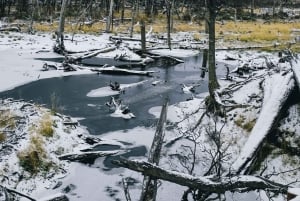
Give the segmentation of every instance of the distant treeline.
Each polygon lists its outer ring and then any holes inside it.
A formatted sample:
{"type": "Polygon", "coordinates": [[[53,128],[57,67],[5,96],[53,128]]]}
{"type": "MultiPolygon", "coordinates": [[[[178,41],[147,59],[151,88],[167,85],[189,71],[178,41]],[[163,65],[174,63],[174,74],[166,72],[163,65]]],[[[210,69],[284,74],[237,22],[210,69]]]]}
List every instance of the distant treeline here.
{"type": "MultiPolygon", "coordinates": [[[[51,20],[56,18],[59,16],[59,12],[62,0],[0,0],[0,17],[9,17],[6,19],[29,19],[33,18],[36,20],[51,20]]],[[[203,11],[205,4],[205,0],[114,0],[114,12],[120,13],[121,12],[124,17],[124,9],[129,11],[134,4],[147,15],[156,15],[165,10],[166,1],[170,1],[175,5],[174,8],[177,15],[188,16],[203,11]]],[[[101,19],[107,16],[109,11],[110,0],[68,0],[66,15],[68,17],[76,17],[83,14],[88,17],[94,19],[101,19]]],[[[237,8],[237,9],[248,8],[256,9],[264,7],[275,8],[296,8],[300,7],[300,0],[223,0],[224,7],[237,8]]]]}

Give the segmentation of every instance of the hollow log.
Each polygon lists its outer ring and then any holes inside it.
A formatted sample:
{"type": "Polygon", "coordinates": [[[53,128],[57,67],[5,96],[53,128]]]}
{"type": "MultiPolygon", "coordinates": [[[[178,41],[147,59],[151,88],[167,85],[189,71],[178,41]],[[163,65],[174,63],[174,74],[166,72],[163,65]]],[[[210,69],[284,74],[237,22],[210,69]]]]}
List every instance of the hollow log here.
{"type": "Polygon", "coordinates": [[[212,176],[197,177],[186,174],[164,169],[152,164],[148,162],[134,160],[130,160],[123,158],[119,160],[115,160],[111,162],[118,166],[127,168],[141,173],[144,175],[150,176],[153,178],[160,179],[174,183],[179,185],[186,186],[192,189],[199,189],[202,191],[209,193],[225,193],[226,191],[237,192],[244,191],[242,192],[257,190],[263,190],[276,193],[281,193],[286,194],[288,190],[288,186],[278,183],[272,181],[259,176],[248,176],[243,175],[231,176],[225,176],[220,178],[220,180],[215,180],[212,176]]]}

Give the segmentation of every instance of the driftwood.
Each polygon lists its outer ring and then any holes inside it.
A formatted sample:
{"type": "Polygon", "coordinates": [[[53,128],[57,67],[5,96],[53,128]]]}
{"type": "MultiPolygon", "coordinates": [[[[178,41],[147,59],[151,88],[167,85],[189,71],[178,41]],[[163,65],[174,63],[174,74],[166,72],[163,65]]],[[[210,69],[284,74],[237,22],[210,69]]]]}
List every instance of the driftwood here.
{"type": "Polygon", "coordinates": [[[118,153],[118,151],[88,151],[90,152],[85,152],[71,153],[59,156],[58,158],[61,160],[75,161],[78,162],[84,162],[88,160],[94,160],[99,157],[108,156],[113,155],[118,153]]]}
{"type": "MultiPolygon", "coordinates": [[[[159,121],[157,125],[157,127],[152,144],[150,150],[150,152],[148,158],[148,162],[157,165],[159,165],[161,150],[165,133],[165,128],[167,113],[168,104],[168,100],[167,99],[162,108],[159,121]]],[[[150,176],[145,176],[143,182],[143,184],[141,196],[140,200],[143,201],[153,200],[154,201],[156,200],[157,186],[157,180],[154,178],[150,176]]]]}
{"type": "Polygon", "coordinates": [[[257,120],[255,125],[252,130],[250,135],[239,156],[232,166],[232,171],[238,174],[246,174],[251,171],[251,167],[255,160],[256,156],[263,144],[265,139],[272,129],[277,119],[280,114],[280,112],[295,86],[292,73],[290,72],[284,75],[273,75],[277,77],[270,81],[275,85],[276,89],[268,89],[264,94],[264,99],[261,112],[259,117],[257,120]],[[281,83],[280,86],[275,83],[281,83]]]}
{"type": "Polygon", "coordinates": [[[111,161],[113,164],[133,170],[152,177],[153,178],[160,179],[181,185],[186,186],[192,189],[199,189],[204,192],[211,193],[225,193],[226,191],[237,192],[244,192],[256,190],[264,190],[276,193],[282,193],[286,194],[288,190],[288,186],[278,183],[269,180],[259,176],[246,176],[242,175],[234,176],[225,176],[220,178],[220,180],[217,180],[210,176],[199,177],[195,177],[188,174],[181,173],[164,169],[147,162],[132,160],[123,159],[111,161]]]}

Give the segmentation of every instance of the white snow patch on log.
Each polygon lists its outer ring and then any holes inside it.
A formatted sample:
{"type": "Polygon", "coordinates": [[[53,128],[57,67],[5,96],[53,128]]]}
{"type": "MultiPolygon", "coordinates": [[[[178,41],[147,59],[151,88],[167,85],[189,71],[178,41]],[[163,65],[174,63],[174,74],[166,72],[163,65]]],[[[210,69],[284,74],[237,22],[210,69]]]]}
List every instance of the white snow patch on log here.
{"type": "Polygon", "coordinates": [[[98,89],[94,89],[87,93],[87,96],[90,97],[103,97],[116,95],[120,93],[120,92],[121,91],[125,90],[125,89],[133,87],[146,83],[149,80],[145,80],[140,82],[135,83],[125,84],[120,84],[120,89],[121,90],[119,91],[112,90],[111,87],[108,86],[99,88],[98,89]]]}

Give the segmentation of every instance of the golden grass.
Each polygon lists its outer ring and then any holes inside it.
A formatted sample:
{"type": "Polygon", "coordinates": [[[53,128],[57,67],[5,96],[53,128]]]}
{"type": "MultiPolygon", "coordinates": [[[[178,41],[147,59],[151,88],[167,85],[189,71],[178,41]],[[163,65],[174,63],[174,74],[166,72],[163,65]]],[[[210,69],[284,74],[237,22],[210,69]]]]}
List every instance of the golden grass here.
{"type": "MultiPolygon", "coordinates": [[[[223,38],[225,42],[228,41],[233,41],[237,40],[243,42],[280,42],[282,43],[290,41],[293,37],[291,34],[292,29],[300,29],[300,22],[285,23],[283,22],[275,22],[265,23],[262,21],[224,21],[226,22],[223,24],[216,22],[216,38],[223,38]]],[[[70,33],[97,33],[105,31],[106,23],[99,21],[90,26],[86,25],[79,26],[73,23],[66,22],[65,27],[65,32],[70,33]]],[[[143,19],[146,23],[146,30],[149,30],[151,25],[154,33],[163,33],[167,32],[166,15],[161,14],[152,19],[148,19],[144,14],[140,14],[135,18],[138,20],[143,19]]],[[[188,21],[177,20],[175,17],[174,21],[173,32],[204,32],[204,22],[190,24],[188,21]]],[[[54,23],[51,25],[39,23],[35,23],[34,28],[39,31],[53,32],[57,30],[58,23],[54,23]]],[[[126,23],[115,25],[113,29],[114,34],[128,32],[131,25],[131,21],[126,21],[126,23]]],[[[131,18],[131,10],[125,10],[125,17],[131,18]]],[[[140,33],[140,26],[134,26],[134,33],[140,33]]],[[[120,14],[115,13],[115,18],[119,18],[120,14]]],[[[200,38],[196,37],[194,38],[198,39],[200,38]]]]}
{"type": "Polygon", "coordinates": [[[41,135],[47,137],[52,137],[54,133],[53,126],[52,128],[53,122],[49,114],[45,114],[42,118],[40,122],[39,129],[40,130],[38,130],[41,135]]]}
{"type": "Polygon", "coordinates": [[[256,119],[254,119],[246,121],[246,118],[244,116],[240,115],[234,122],[237,126],[247,131],[248,132],[250,132],[254,126],[256,122],[256,119]]]}
{"type": "Polygon", "coordinates": [[[243,42],[249,42],[278,41],[282,42],[292,40],[291,33],[292,29],[296,29],[300,28],[300,23],[291,23],[273,22],[269,23],[244,21],[242,22],[236,22],[230,21],[223,24],[225,25],[219,24],[216,25],[216,31],[217,35],[221,32],[225,34],[225,40],[239,40],[243,42]]]}
{"type": "Polygon", "coordinates": [[[5,134],[1,132],[0,133],[0,143],[4,142],[5,141],[7,137],[6,134],[5,134]]]}
{"type": "Polygon", "coordinates": [[[15,118],[14,114],[12,114],[10,110],[4,110],[6,111],[1,111],[0,114],[0,128],[7,127],[11,129],[15,128],[16,124],[15,126],[15,118]]]}
{"type": "Polygon", "coordinates": [[[33,135],[30,139],[30,143],[28,147],[18,153],[17,156],[18,156],[20,165],[22,166],[24,170],[30,172],[28,173],[34,174],[41,170],[45,165],[46,153],[43,144],[44,143],[41,137],[37,135],[33,135]]]}

